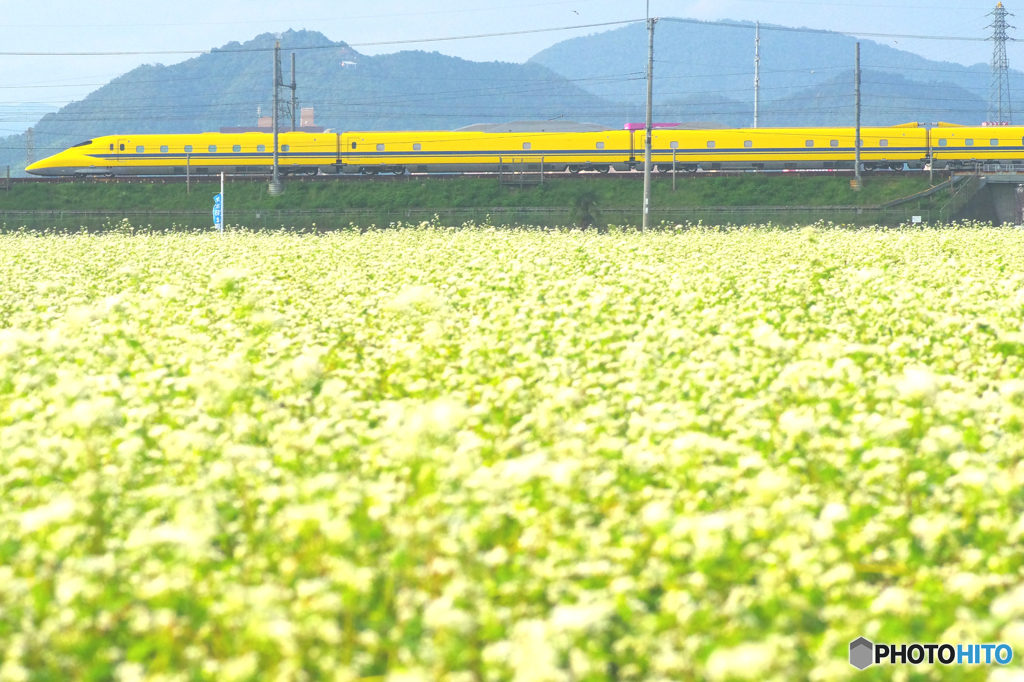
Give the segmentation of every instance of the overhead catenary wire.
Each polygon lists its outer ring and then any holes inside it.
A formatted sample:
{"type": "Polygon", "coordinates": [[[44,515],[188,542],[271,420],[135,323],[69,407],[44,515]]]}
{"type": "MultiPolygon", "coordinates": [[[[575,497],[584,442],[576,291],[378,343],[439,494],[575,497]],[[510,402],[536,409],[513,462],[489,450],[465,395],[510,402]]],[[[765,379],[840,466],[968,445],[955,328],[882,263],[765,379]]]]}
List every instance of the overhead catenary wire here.
{"type": "MultiPolygon", "coordinates": [[[[487,88],[415,93],[407,96],[388,95],[381,97],[335,100],[318,99],[324,105],[342,105],[349,107],[365,104],[378,106],[387,105],[412,105],[427,101],[434,101],[439,94],[448,99],[460,99],[542,93],[559,91],[564,87],[557,83],[552,83],[542,87],[487,88]]],[[[915,99],[943,101],[974,101],[953,95],[930,97],[921,93],[931,91],[948,89],[948,84],[866,79],[865,84],[909,88],[915,99]]],[[[263,97],[223,102],[180,103],[176,110],[190,112],[194,115],[202,111],[213,111],[238,107],[248,107],[265,102],[263,97]]],[[[710,89],[674,91],[668,90],[658,91],[661,97],[681,95],[693,96],[740,93],[748,91],[743,88],[717,88],[710,89]]],[[[105,106],[100,102],[81,101],[75,103],[77,112],[54,113],[62,119],[70,116],[80,116],[91,108],[105,106]]],[[[832,86],[837,84],[826,83],[822,86],[801,85],[779,86],[764,89],[773,92],[798,91],[832,86]]],[[[177,99],[172,96],[160,97],[145,96],[118,100],[123,104],[138,102],[150,103],[177,99]]],[[[809,96],[801,97],[796,93],[782,97],[783,100],[812,99],[842,95],[824,90],[809,96]]],[[[132,113],[143,113],[162,109],[159,105],[139,107],[121,107],[117,114],[132,113]]],[[[5,115],[0,110],[0,116],[9,116],[18,112],[14,110],[5,115]]],[[[618,81],[644,80],[638,77],[618,81]]],[[[581,97],[590,97],[589,93],[580,93],[581,97]]],[[[964,91],[971,92],[970,88],[963,87],[964,91]]]]}
{"type": "MultiPolygon", "coordinates": [[[[435,94],[421,93],[407,97],[331,100],[317,100],[323,106],[340,105],[347,109],[370,106],[376,107],[381,106],[413,107],[421,103],[436,101],[435,94]]],[[[914,94],[905,95],[917,101],[973,102],[977,96],[968,98],[950,95],[944,96],[928,96],[919,92],[923,91],[947,88],[941,84],[926,84],[886,81],[865,80],[864,84],[909,87],[914,94]]],[[[247,99],[234,101],[191,104],[181,104],[175,109],[192,117],[207,112],[212,114],[225,109],[246,109],[264,103],[265,99],[247,99]]],[[[441,93],[448,99],[469,99],[507,95],[532,94],[557,91],[558,87],[479,92],[462,92],[456,91],[441,93]]],[[[722,95],[748,92],[741,88],[705,90],[658,91],[660,97],[722,95]]],[[[825,91],[805,96],[795,94],[768,101],[769,105],[780,102],[799,101],[809,101],[845,97],[846,93],[825,91]]],[[[107,120],[89,115],[90,106],[78,102],[80,111],[56,114],[60,120],[107,120]]],[[[143,114],[162,110],[161,106],[127,107],[122,106],[110,120],[118,120],[125,114],[143,114]]],[[[772,92],[809,90],[808,85],[782,86],[764,89],[772,92]]],[[[174,98],[141,98],[121,101],[125,103],[136,102],[151,102],[174,98]]],[[[579,112],[592,110],[582,105],[574,105],[579,112]]],[[[656,107],[675,105],[680,101],[656,104],[656,107]]],[[[734,100],[737,106],[744,105],[740,100],[734,100]]],[[[595,111],[605,111],[606,107],[600,106],[595,111]]],[[[507,111],[507,106],[500,106],[498,110],[507,111]]],[[[103,107],[102,103],[97,103],[96,107],[103,107]]],[[[0,122],[5,115],[0,114],[0,122]]]]}
{"type": "MultiPolygon", "coordinates": [[[[713,139],[723,131],[717,129],[695,130],[682,130],[665,129],[655,132],[659,135],[670,135],[675,133],[680,137],[686,136],[713,139]]],[[[804,138],[808,127],[818,127],[813,123],[805,123],[793,127],[792,129],[775,127],[770,125],[765,128],[771,130],[773,136],[804,138]]],[[[878,109],[890,112],[906,111],[912,113],[919,113],[923,110],[917,108],[911,109],[864,105],[863,109],[878,109]]],[[[798,109],[774,110],[772,114],[808,114],[806,107],[798,109]]],[[[443,138],[434,138],[429,134],[436,131],[424,130],[419,140],[425,143],[437,141],[443,138]]],[[[492,134],[495,140],[521,138],[522,133],[515,134],[492,134]]],[[[48,146],[36,148],[38,150],[62,151],[64,146],[48,146]]],[[[25,150],[24,146],[12,146],[0,145],[0,149],[25,150]]],[[[887,129],[886,125],[876,124],[865,127],[869,129],[887,129]]],[[[453,115],[430,115],[434,118],[452,119],[453,115]]],[[[717,110],[706,112],[710,114],[717,113],[727,114],[732,112],[717,110]]],[[[302,149],[308,146],[293,143],[293,149],[302,149]]],[[[444,141],[452,141],[450,133],[445,132],[444,141]]],[[[832,112],[838,111],[842,108],[838,106],[826,110],[832,112]]],[[[383,115],[380,118],[397,118],[397,116],[383,115]]],[[[181,137],[189,137],[189,134],[175,134],[181,137]]],[[[948,112],[948,108],[933,111],[948,112]]],[[[378,134],[387,135],[389,131],[383,131],[378,134]]],[[[621,134],[625,131],[613,131],[621,134]]],[[[49,134],[52,138],[58,135],[49,134]]]]}
{"type": "MultiPolygon", "coordinates": [[[[47,81],[0,86],[0,90],[7,89],[34,89],[117,86],[187,81],[191,82],[210,80],[234,80],[239,77],[235,75],[204,75],[179,78],[125,81],[120,79],[112,81],[88,83],[67,83],[47,84],[54,81],[47,81]]],[[[983,71],[988,74],[989,66],[984,65],[965,66],[959,69],[945,69],[899,66],[879,64],[865,64],[863,68],[870,69],[964,74],[972,70],[983,71]]],[[[407,76],[396,74],[366,76],[361,74],[349,74],[345,77],[349,79],[372,80],[450,81],[450,78],[442,77],[432,78],[428,76],[407,76]]],[[[761,69],[761,75],[770,75],[845,69],[850,70],[850,64],[817,66],[812,65],[798,69],[761,69]]],[[[747,71],[719,72],[710,71],[705,73],[669,76],[660,76],[659,80],[674,79],[715,78],[753,75],[753,70],[747,71]]],[[[619,74],[597,75],[571,79],[566,79],[572,82],[584,82],[625,75],[643,75],[643,71],[619,74]]],[[[663,59],[655,59],[656,64],[685,64],[689,62],[663,59]]],[[[522,79],[508,80],[504,82],[541,82],[553,80],[549,79],[522,79]]],[[[473,78],[465,77],[459,81],[492,81],[492,78],[473,78]]],[[[84,78],[98,78],[105,77],[97,75],[84,78]]],[[[1024,72],[1016,71],[1018,75],[1024,76],[1024,72]]],[[[120,74],[109,74],[110,78],[120,74]]]]}
{"type": "MultiPolygon", "coordinates": [[[[736,72],[734,73],[721,73],[693,74],[677,76],[663,76],[658,80],[704,78],[716,78],[730,76],[749,75],[751,72],[736,72]]],[[[822,71],[828,69],[848,69],[849,65],[837,65],[833,66],[809,66],[804,69],[788,69],[766,70],[762,72],[766,75],[784,73],[793,73],[805,71],[822,71]]],[[[378,80],[407,80],[411,78],[398,75],[383,75],[366,76],[354,74],[346,77],[351,78],[378,80]]],[[[616,74],[607,75],[591,76],[575,79],[568,79],[572,82],[586,83],[601,82],[610,79],[614,83],[616,74]]],[[[139,81],[119,81],[109,83],[110,87],[124,87],[141,83],[153,83],[166,81],[145,80],[139,81]]],[[[193,78],[170,79],[170,81],[181,80],[201,80],[230,79],[235,76],[202,76],[197,79],[193,78]]],[[[22,85],[0,86],[4,89],[18,89],[24,87],[51,87],[40,85],[20,84],[22,85]]],[[[959,72],[962,70],[948,69],[934,69],[910,68],[916,71],[959,72]]],[[[885,65],[868,65],[867,68],[903,70],[899,67],[892,67],[885,65]]],[[[514,82],[545,82],[545,79],[519,79],[514,82]]],[[[67,87],[90,86],[103,85],[98,83],[86,84],[74,84],[68,83],[67,87]]],[[[669,60],[656,60],[660,63],[679,63],[669,60]]],[[[67,103],[66,99],[50,101],[56,103],[67,103]]],[[[414,80],[425,80],[418,77],[414,80]]]]}

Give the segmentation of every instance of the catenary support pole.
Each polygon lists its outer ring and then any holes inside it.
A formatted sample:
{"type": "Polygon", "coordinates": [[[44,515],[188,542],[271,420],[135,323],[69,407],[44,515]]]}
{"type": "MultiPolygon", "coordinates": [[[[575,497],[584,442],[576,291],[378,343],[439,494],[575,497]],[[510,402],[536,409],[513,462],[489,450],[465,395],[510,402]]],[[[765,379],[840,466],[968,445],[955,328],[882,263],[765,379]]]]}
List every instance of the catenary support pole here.
{"type": "Polygon", "coordinates": [[[676,190],[676,175],[677,163],[676,165],[677,150],[673,149],[673,161],[672,172],[673,188],[673,192],[677,191],[676,190]]]}
{"type": "Polygon", "coordinates": [[[279,92],[282,80],[280,57],[280,41],[276,41],[274,52],[273,83],[273,106],[272,115],[273,137],[273,161],[272,178],[269,188],[269,195],[279,195],[283,190],[280,178],[279,163],[279,111],[280,107],[279,92]]]}
{"type": "Polygon", "coordinates": [[[656,19],[649,17],[647,21],[649,37],[649,42],[647,76],[647,95],[645,137],[644,193],[642,230],[646,232],[649,227],[650,199],[651,194],[652,146],[652,111],[653,89],[654,32],[656,19]]]}
{"type": "Polygon", "coordinates": [[[855,148],[855,177],[853,189],[859,192],[862,186],[861,167],[861,74],[860,43],[857,41],[855,52],[855,136],[854,144],[855,148]]]}
{"type": "Polygon", "coordinates": [[[292,92],[291,103],[291,126],[292,132],[296,132],[297,100],[296,65],[296,55],[293,51],[291,55],[291,85],[290,87],[292,92]]]}
{"type": "Polygon", "coordinates": [[[186,174],[187,194],[190,194],[190,153],[186,153],[186,174]]]}
{"type": "Polygon", "coordinates": [[[754,114],[753,127],[758,129],[759,121],[759,102],[760,80],[760,29],[758,20],[755,25],[755,58],[754,63],[755,67],[754,88],[754,114]]]}
{"type": "Polygon", "coordinates": [[[220,192],[221,200],[221,226],[220,231],[223,232],[224,228],[226,212],[225,214],[225,195],[224,191],[225,173],[222,171],[220,175],[221,188],[220,192]]]}

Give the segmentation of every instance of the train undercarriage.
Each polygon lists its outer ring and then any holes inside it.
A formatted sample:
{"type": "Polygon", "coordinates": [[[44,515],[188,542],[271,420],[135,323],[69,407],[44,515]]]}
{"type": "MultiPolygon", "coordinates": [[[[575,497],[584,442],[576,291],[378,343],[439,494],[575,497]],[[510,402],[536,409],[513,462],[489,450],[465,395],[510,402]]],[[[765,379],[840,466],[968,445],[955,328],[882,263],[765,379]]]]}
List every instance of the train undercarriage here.
{"type": "MultiPolygon", "coordinates": [[[[581,164],[559,163],[471,163],[396,165],[367,165],[336,163],[324,165],[283,165],[279,167],[279,174],[286,177],[325,175],[364,175],[369,176],[414,174],[499,173],[568,173],[572,175],[583,173],[607,174],[613,171],[618,173],[643,172],[644,160],[636,159],[622,162],[601,164],[588,162],[581,164]]],[[[731,162],[681,161],[674,163],[657,162],[652,165],[654,172],[662,174],[725,171],[770,172],[791,171],[854,170],[854,161],[802,162],[798,161],[731,162]]],[[[74,169],[73,174],[80,177],[89,176],[97,177],[182,176],[189,174],[196,176],[216,175],[222,172],[231,175],[269,176],[272,170],[268,165],[234,166],[193,166],[187,169],[180,166],[152,167],[92,167],[74,169]]],[[[861,167],[864,172],[885,171],[924,170],[928,168],[929,158],[907,161],[863,161],[861,167]]],[[[935,161],[934,170],[957,171],[970,170],[983,164],[996,162],[981,160],[940,160],[935,161]]],[[[59,174],[67,174],[67,168],[59,174]]],[[[40,175],[50,174],[43,171],[40,175]]]]}

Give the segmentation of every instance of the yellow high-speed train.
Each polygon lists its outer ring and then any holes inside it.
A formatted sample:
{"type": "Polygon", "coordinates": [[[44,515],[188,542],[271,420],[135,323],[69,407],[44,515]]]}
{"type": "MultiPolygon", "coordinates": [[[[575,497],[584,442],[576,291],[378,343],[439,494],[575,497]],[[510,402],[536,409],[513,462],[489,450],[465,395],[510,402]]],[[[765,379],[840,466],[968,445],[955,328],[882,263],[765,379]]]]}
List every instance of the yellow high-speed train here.
{"type": "MultiPolygon", "coordinates": [[[[477,126],[454,131],[280,133],[279,166],[284,174],[497,172],[500,168],[577,172],[642,170],[644,161],[644,131],[603,129],[584,125],[552,132],[542,130],[540,124],[477,126]]],[[[27,172],[43,176],[109,176],[212,174],[267,174],[273,163],[273,136],[267,132],[155,135],[124,135],[96,137],[28,166],[27,172]]],[[[690,129],[679,127],[656,129],[653,134],[653,161],[658,170],[703,170],[853,169],[855,156],[853,128],[690,129]]],[[[966,127],[943,123],[933,126],[911,123],[899,126],[861,128],[861,157],[863,169],[921,169],[931,162],[933,169],[967,168],[980,163],[1010,163],[1024,161],[1024,127],[966,127]]]]}

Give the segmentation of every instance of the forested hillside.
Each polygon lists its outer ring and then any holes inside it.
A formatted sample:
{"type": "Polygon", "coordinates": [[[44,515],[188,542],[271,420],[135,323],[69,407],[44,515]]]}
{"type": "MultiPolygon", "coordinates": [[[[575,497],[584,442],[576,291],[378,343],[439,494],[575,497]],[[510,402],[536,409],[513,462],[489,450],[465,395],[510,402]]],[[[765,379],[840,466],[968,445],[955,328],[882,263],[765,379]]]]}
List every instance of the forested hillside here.
{"type": "MultiPolygon", "coordinates": [[[[732,125],[752,125],[754,82],[754,24],[742,22],[711,23],[663,20],[657,24],[655,35],[655,110],[663,120],[703,120],[732,125]]],[[[855,38],[835,33],[799,32],[761,25],[761,125],[852,125],[855,38]]],[[[862,39],[863,122],[878,125],[916,120],[977,124],[986,119],[986,104],[991,80],[989,67],[983,63],[967,67],[956,63],[932,61],[892,46],[862,39]]],[[[641,23],[562,42],[535,55],[530,61],[548,68],[621,105],[642,104],[645,94],[644,75],[647,57],[647,34],[641,23]]],[[[1015,93],[1014,109],[1024,114],[1024,73],[1011,71],[1011,93],[1015,93]]],[[[631,118],[641,121],[641,109],[634,106],[631,118]]]]}

